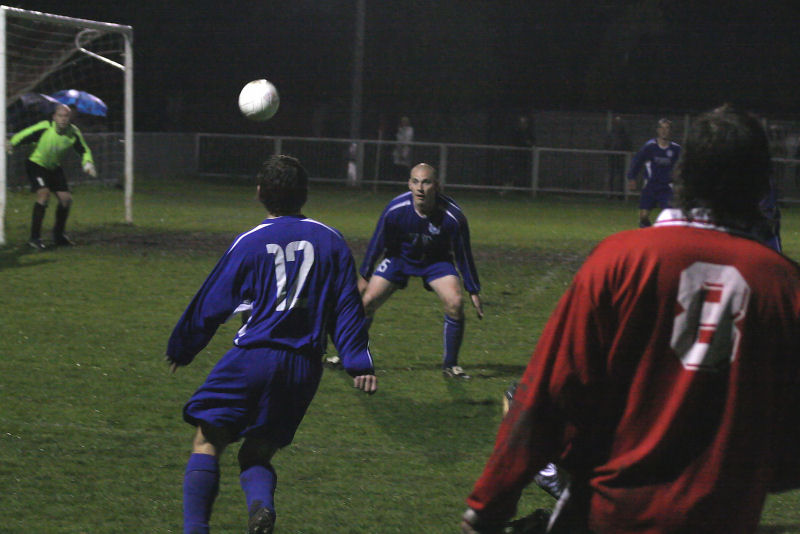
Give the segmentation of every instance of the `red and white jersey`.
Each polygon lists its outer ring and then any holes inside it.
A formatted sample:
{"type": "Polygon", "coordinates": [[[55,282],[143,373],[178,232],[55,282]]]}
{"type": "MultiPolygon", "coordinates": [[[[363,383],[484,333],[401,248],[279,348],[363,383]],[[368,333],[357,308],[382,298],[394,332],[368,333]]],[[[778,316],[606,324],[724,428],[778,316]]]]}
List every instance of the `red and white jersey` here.
{"type": "Polygon", "coordinates": [[[755,532],[767,491],[800,486],[800,266],[763,245],[713,225],[702,217],[689,222],[676,210],[665,210],[652,228],[623,232],[607,238],[591,253],[549,320],[515,394],[511,410],[501,425],[494,451],[467,502],[485,519],[506,519],[512,517],[522,490],[548,461],[555,461],[572,474],[574,483],[588,489],[587,511],[590,530],[597,533],[755,532]]]}

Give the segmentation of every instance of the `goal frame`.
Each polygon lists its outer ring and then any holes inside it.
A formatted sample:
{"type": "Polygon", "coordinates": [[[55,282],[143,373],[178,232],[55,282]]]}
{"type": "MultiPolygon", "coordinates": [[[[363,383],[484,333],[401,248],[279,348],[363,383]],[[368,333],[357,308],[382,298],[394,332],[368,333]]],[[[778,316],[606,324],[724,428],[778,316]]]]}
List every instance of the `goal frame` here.
{"type": "MultiPolygon", "coordinates": [[[[8,138],[7,123],[8,96],[7,91],[7,54],[6,23],[9,16],[38,21],[42,21],[77,28],[92,29],[104,32],[112,32],[122,35],[124,43],[124,65],[113,64],[124,71],[124,123],[123,132],[124,154],[124,200],[125,222],[131,224],[133,220],[133,159],[134,149],[133,126],[133,30],[132,26],[90,20],[45,13],[0,5],[0,86],[4,94],[3,103],[0,107],[0,132],[3,142],[8,138]]],[[[6,245],[5,224],[5,217],[7,201],[7,158],[3,153],[0,157],[0,246],[6,245]]],[[[103,62],[106,58],[98,58],[89,53],[95,59],[103,62]]],[[[78,50],[83,54],[88,51],[78,50]]]]}

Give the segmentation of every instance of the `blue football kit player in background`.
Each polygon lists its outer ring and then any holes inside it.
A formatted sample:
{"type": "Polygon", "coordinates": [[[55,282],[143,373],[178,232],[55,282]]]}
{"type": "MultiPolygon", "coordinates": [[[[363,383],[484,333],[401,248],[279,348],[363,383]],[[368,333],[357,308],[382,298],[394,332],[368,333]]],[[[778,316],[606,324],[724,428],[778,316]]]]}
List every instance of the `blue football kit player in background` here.
{"type": "Polygon", "coordinates": [[[373,394],[377,385],[352,254],[338,231],[299,213],[307,197],[307,173],[296,159],[285,156],[273,156],[264,163],[258,175],[258,196],[269,215],[260,225],[238,236],[197,292],[175,327],[168,344],[167,357],[173,373],[178,366],[188,365],[211,339],[220,325],[237,311],[250,314],[234,338],[232,347],[221,359],[184,407],[183,419],[197,428],[184,477],[184,533],[209,533],[209,518],[219,485],[219,457],[227,445],[244,437],[238,456],[241,483],[247,502],[250,533],[272,533],[275,521],[274,494],[277,477],[270,461],[276,451],[291,441],[317,389],[322,373],[322,358],[329,334],[342,359],[345,370],[354,377],[354,387],[373,394]]]}
{"type": "Polygon", "coordinates": [[[782,244],[780,236],[780,226],[781,214],[778,202],[778,198],[779,194],[774,173],[770,178],[770,185],[768,193],[759,203],[759,207],[764,217],[763,221],[756,225],[756,232],[759,238],[768,246],[778,252],[782,252],[782,244]]]}
{"type": "Polygon", "coordinates": [[[656,131],[656,137],[647,141],[637,153],[633,156],[627,178],[630,190],[635,190],[637,178],[640,172],[644,170],[644,184],[641,191],[639,206],[639,227],[649,227],[651,223],[649,217],[650,211],[658,205],[662,209],[670,207],[673,193],[672,186],[672,170],[679,158],[681,146],[671,140],[671,134],[672,124],[670,120],[663,118],[658,121],[656,131]]]}
{"type": "Polygon", "coordinates": [[[410,276],[422,277],[426,289],[435,291],[442,301],[444,309],[444,342],[443,373],[445,377],[470,378],[458,364],[458,356],[464,332],[465,321],[459,272],[479,319],[483,317],[479,279],[472,255],[467,221],[459,206],[452,199],[440,193],[435,168],[422,162],[410,170],[409,191],[393,199],[382,212],[360,268],[359,288],[367,316],[370,321],[375,312],[391,295],[395,290],[405,288],[410,276]]]}

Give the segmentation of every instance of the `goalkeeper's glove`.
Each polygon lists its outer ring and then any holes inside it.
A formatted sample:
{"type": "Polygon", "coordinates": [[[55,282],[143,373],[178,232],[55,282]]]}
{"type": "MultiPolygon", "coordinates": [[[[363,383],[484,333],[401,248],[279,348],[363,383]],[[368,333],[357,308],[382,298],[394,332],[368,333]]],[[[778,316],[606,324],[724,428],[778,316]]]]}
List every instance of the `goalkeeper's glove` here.
{"type": "Polygon", "coordinates": [[[95,167],[93,163],[89,161],[88,161],[83,164],[83,171],[93,177],[97,177],[97,172],[95,167]]]}

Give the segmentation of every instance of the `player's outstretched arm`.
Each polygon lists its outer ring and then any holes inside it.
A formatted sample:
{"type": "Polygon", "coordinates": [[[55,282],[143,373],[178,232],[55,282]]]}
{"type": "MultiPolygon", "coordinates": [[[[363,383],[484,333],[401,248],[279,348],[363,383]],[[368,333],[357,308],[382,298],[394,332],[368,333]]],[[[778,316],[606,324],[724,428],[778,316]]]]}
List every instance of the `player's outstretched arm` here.
{"type": "Polygon", "coordinates": [[[363,295],[367,288],[368,284],[368,280],[359,274],[357,274],[358,278],[357,279],[357,286],[359,294],[363,296],[363,295]]]}
{"type": "Polygon", "coordinates": [[[373,374],[368,374],[366,375],[361,375],[354,377],[353,382],[354,387],[363,391],[368,394],[372,394],[376,392],[378,386],[377,381],[377,377],[373,374]]]}
{"type": "Polygon", "coordinates": [[[472,303],[476,311],[478,319],[482,319],[484,315],[482,304],[479,294],[475,293],[470,295],[472,303]]]}
{"type": "Polygon", "coordinates": [[[169,366],[170,374],[174,374],[179,366],[179,364],[167,355],[166,354],[165,359],[165,360],[169,366]]]}

